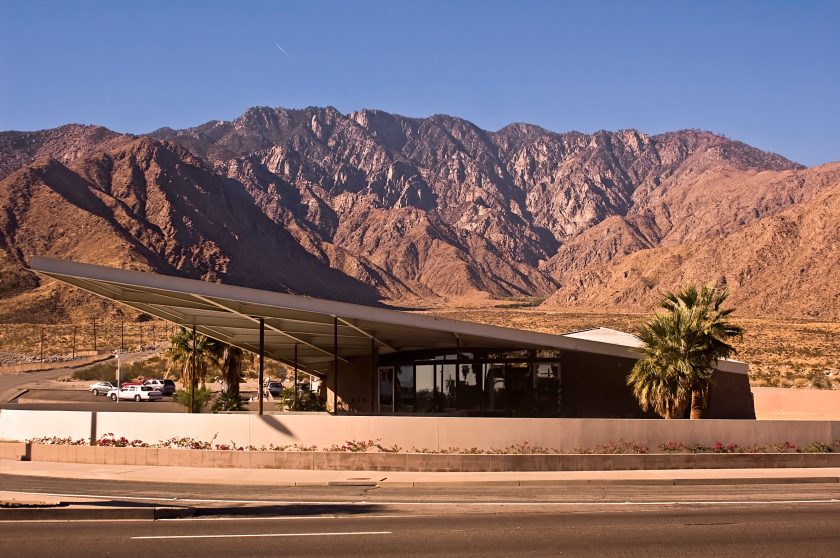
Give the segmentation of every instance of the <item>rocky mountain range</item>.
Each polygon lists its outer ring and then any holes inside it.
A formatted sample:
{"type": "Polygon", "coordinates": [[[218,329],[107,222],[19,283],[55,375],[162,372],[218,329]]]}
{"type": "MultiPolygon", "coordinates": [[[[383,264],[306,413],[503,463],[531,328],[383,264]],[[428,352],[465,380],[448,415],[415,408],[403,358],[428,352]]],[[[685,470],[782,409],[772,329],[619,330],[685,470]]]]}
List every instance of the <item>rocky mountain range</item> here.
{"type": "Polygon", "coordinates": [[[688,130],[650,136],[636,130],[556,133],[529,124],[513,124],[492,133],[455,117],[409,118],[370,109],[344,115],[333,108],[288,109],[256,107],[232,121],[214,121],[185,130],[161,129],[143,136],[116,133],[100,127],[70,125],[40,132],[0,132],[0,321],[63,321],[99,302],[41,279],[24,269],[29,256],[38,254],[350,301],[422,306],[513,297],[545,298],[544,307],[651,309],[662,291],[690,280],[726,284],[742,313],[840,319],[840,263],[835,253],[840,242],[840,163],[807,169],[782,157],[712,133],[688,130]]]}

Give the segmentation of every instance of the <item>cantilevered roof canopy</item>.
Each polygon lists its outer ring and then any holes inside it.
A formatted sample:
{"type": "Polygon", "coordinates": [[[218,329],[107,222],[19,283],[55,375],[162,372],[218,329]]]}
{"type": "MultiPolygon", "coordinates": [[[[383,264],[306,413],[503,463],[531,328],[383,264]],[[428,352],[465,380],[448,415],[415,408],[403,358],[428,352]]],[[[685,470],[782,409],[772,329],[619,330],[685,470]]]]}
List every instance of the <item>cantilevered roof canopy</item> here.
{"type": "Polygon", "coordinates": [[[478,348],[553,349],[574,350],[625,357],[639,357],[630,343],[617,343],[608,336],[555,335],[432,317],[400,311],[175,277],[33,256],[31,270],[187,328],[194,326],[200,333],[251,352],[259,353],[259,321],[263,318],[265,326],[264,355],[292,365],[296,346],[299,367],[314,373],[322,373],[328,370],[336,354],[334,347],[337,339],[339,361],[347,362],[350,358],[370,355],[374,345],[380,354],[417,349],[461,347],[478,348]]]}

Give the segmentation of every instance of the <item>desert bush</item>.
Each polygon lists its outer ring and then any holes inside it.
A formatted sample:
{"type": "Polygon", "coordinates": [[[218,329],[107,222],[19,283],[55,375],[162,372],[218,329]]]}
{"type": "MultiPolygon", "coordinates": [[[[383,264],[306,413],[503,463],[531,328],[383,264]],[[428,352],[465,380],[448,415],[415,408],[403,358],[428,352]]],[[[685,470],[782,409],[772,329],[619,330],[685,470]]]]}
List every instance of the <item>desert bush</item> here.
{"type": "Polygon", "coordinates": [[[101,363],[95,364],[89,367],[83,368],[76,370],[72,373],[71,378],[75,380],[86,381],[114,381],[116,378],[116,365],[112,362],[107,363],[101,363]]]}
{"type": "Polygon", "coordinates": [[[832,444],[829,442],[818,442],[816,440],[801,450],[805,453],[831,453],[833,450],[832,444]]]}
{"type": "Polygon", "coordinates": [[[210,411],[212,413],[217,413],[225,411],[242,411],[244,408],[244,399],[236,394],[222,393],[212,403],[210,411]]]}

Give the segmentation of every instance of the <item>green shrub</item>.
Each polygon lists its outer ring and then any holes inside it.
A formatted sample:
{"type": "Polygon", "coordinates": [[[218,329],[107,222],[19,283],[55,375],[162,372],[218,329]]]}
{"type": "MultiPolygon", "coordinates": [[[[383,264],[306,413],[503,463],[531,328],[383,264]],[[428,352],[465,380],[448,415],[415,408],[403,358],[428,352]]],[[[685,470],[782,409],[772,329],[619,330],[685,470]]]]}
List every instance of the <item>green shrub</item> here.
{"type": "Polygon", "coordinates": [[[211,390],[206,388],[196,387],[194,397],[195,399],[191,398],[189,388],[176,392],[173,396],[173,401],[185,407],[188,412],[199,413],[203,407],[205,407],[210,400],[212,396],[211,390]]]}
{"type": "Polygon", "coordinates": [[[217,413],[225,411],[242,411],[244,408],[244,399],[237,395],[226,393],[222,393],[214,400],[210,410],[211,413],[217,413]]]}
{"type": "Polygon", "coordinates": [[[112,362],[100,363],[84,368],[79,369],[74,371],[71,377],[75,380],[86,381],[114,381],[116,378],[116,365],[112,362]]]}
{"type": "Polygon", "coordinates": [[[803,449],[803,452],[808,453],[831,453],[833,450],[831,443],[819,442],[813,442],[803,449]]]}

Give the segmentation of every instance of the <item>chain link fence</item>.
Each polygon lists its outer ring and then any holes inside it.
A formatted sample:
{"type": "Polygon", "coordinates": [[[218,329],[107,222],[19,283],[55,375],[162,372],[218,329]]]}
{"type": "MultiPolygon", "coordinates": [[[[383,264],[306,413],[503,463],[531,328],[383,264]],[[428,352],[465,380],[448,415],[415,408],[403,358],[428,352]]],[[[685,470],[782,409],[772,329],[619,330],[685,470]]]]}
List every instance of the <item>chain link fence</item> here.
{"type": "Polygon", "coordinates": [[[99,319],[92,319],[69,324],[2,324],[0,336],[0,365],[64,360],[97,353],[107,353],[117,351],[130,352],[152,348],[160,345],[175,333],[177,326],[168,322],[157,321],[132,322],[121,320],[106,321],[99,319]]]}

